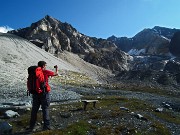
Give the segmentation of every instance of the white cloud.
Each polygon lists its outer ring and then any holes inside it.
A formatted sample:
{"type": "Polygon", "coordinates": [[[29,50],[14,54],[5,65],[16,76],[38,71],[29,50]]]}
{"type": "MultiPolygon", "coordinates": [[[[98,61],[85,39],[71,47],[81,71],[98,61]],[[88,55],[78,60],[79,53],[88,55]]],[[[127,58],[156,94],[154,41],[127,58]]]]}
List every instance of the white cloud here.
{"type": "Polygon", "coordinates": [[[0,32],[2,33],[6,33],[11,30],[14,30],[8,26],[0,26],[0,32]]]}

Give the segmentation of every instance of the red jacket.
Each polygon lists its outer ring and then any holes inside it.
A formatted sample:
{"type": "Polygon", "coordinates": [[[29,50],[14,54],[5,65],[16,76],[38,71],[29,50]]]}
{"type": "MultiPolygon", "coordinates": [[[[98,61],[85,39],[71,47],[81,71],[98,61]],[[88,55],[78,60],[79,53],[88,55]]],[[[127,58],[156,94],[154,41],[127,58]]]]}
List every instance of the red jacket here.
{"type": "Polygon", "coordinates": [[[56,76],[53,74],[55,73],[49,70],[43,70],[44,77],[46,84],[45,83],[47,90],[47,92],[50,92],[51,89],[49,83],[48,85],[48,80],[49,76],[56,76]]]}
{"type": "Polygon", "coordinates": [[[42,69],[43,68],[40,67],[36,68],[36,72],[35,70],[36,74],[36,77],[39,79],[36,79],[36,91],[39,93],[41,93],[43,90],[40,89],[41,85],[40,87],[41,83],[45,82],[44,81],[44,75],[42,71],[42,69]]]}

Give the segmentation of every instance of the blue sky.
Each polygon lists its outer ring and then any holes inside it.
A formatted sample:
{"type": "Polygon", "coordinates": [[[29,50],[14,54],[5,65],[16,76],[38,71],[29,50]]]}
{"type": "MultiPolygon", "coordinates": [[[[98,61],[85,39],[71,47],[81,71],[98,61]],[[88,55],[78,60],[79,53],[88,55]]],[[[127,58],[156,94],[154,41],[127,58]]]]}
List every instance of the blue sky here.
{"type": "Polygon", "coordinates": [[[160,26],[170,28],[175,28],[180,29],[180,0],[1,0],[0,17],[0,32],[5,28],[10,28],[17,29],[21,28],[28,27],[33,23],[45,17],[47,14],[61,21],[62,22],[66,22],[70,24],[79,31],[79,32],[92,37],[106,38],[112,35],[119,37],[132,37],[139,32],[145,28],[152,28],[155,26],[160,26]]]}

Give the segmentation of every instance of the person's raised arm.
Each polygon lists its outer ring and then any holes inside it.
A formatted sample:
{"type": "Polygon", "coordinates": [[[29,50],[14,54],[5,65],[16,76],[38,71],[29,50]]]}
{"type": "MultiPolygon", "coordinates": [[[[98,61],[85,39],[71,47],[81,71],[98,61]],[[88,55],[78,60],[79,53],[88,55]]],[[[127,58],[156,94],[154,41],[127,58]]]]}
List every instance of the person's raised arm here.
{"type": "Polygon", "coordinates": [[[58,74],[58,66],[56,64],[54,67],[55,69],[54,76],[57,76],[58,74]]]}

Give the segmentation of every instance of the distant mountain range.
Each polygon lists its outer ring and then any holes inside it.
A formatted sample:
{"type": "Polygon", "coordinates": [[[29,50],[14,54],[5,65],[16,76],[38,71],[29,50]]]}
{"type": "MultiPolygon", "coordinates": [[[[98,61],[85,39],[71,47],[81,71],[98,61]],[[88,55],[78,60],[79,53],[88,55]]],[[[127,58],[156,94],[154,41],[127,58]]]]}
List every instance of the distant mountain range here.
{"type": "Polygon", "coordinates": [[[58,58],[61,52],[66,51],[72,52],[79,55],[79,57],[86,61],[95,65],[100,66],[113,71],[126,71],[139,68],[139,67],[143,68],[145,67],[147,68],[154,67],[150,69],[163,70],[166,63],[172,56],[172,52],[169,51],[170,43],[171,39],[176,32],[180,31],[179,29],[173,29],[162,27],[156,26],[152,29],[148,28],[141,31],[131,38],[123,37],[118,37],[112,36],[106,39],[91,37],[85,35],[79,32],[73,27],[69,23],[64,23],[48,15],[42,19],[37,22],[31,24],[31,26],[29,27],[11,31],[9,33],[15,34],[28,40],[35,44],[46,51],[52,53],[58,58]],[[143,59],[135,56],[144,56],[143,59]],[[159,64],[163,66],[156,66],[159,64]],[[142,61],[145,61],[142,65],[142,61]],[[153,65],[156,63],[157,65],[153,65]]]}
{"type": "Polygon", "coordinates": [[[175,33],[178,31],[180,31],[179,29],[172,29],[163,27],[155,26],[154,28],[150,29],[145,29],[138,33],[133,37],[132,38],[122,37],[118,37],[112,36],[107,39],[107,40],[112,42],[116,44],[120,49],[132,55],[144,55],[142,54],[151,55],[166,55],[166,56],[170,54],[169,49],[169,47],[170,41],[174,34],[175,33]]]}
{"type": "MultiPolygon", "coordinates": [[[[148,28],[141,31],[131,38],[125,37],[118,37],[112,36],[106,39],[98,38],[94,37],[90,37],[79,32],[73,27],[69,23],[64,23],[52,17],[47,15],[47,16],[25,28],[20,29],[11,31],[9,33],[17,35],[31,42],[40,48],[52,54],[58,58],[70,63],[74,66],[80,68],[84,71],[89,72],[93,72],[93,77],[96,73],[96,77],[97,76],[107,73],[104,72],[112,72],[115,76],[111,78],[106,82],[110,83],[114,83],[116,81],[119,83],[127,81],[133,82],[137,82],[137,84],[142,84],[142,82],[146,82],[145,85],[155,86],[153,87],[159,86],[159,84],[165,85],[169,85],[174,86],[178,88],[180,83],[180,46],[179,48],[180,40],[180,34],[179,29],[172,29],[156,26],[152,29],[148,28]],[[104,67],[99,69],[86,66],[88,64],[99,67],[104,67]],[[104,68],[109,69],[104,71],[104,68]],[[75,59],[72,58],[74,55],[75,59]]],[[[105,77],[99,77],[102,78],[107,78],[105,77]]]]}

